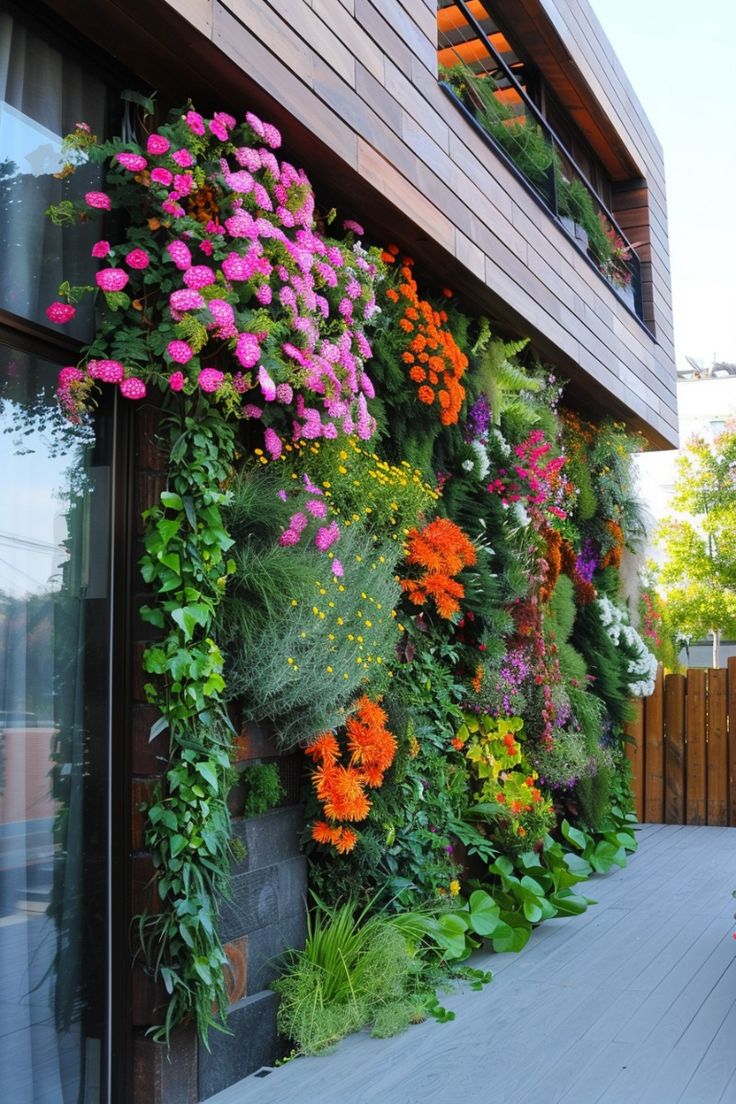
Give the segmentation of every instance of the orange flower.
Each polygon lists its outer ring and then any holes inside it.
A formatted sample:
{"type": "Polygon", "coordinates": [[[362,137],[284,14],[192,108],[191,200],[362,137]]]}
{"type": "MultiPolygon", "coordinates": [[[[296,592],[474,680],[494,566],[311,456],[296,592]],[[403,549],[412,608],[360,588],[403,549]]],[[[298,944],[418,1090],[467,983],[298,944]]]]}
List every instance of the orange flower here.
{"type": "Polygon", "coordinates": [[[406,560],[408,564],[424,569],[417,579],[410,577],[402,580],[400,585],[412,603],[422,606],[431,598],[440,617],[448,619],[460,610],[459,601],[464,595],[464,587],[454,577],[465,567],[475,564],[477,555],[475,547],[460,527],[448,519],[436,518],[421,530],[411,529],[407,536],[406,560]]]}
{"type": "Polygon", "coordinates": [[[415,359],[413,354],[408,351],[402,354],[402,362],[409,364],[413,364],[415,359]]]}
{"type": "Polygon", "coordinates": [[[316,842],[324,844],[334,844],[339,835],[340,830],[333,827],[322,821],[317,821],[312,825],[311,836],[316,842]]]}
{"type": "Polygon", "coordinates": [[[462,750],[464,746],[464,741],[457,737],[453,737],[450,741],[453,747],[457,750],[462,750]]]}
{"type": "Polygon", "coordinates": [[[409,372],[410,379],[415,382],[423,382],[426,378],[426,373],[422,367],[418,365],[414,365],[409,372]]]}
{"type": "Polygon", "coordinates": [[[451,298],[454,294],[452,290],[447,287],[442,289],[442,295],[446,298],[451,298]]]}
{"type": "Polygon", "coordinates": [[[406,318],[399,319],[399,326],[406,332],[412,332],[414,328],[413,324],[406,318]]]}
{"type": "Polygon", "coordinates": [[[395,303],[399,301],[399,296],[398,292],[394,289],[391,288],[386,291],[386,295],[388,299],[395,303]]]}
{"type": "Polygon", "coordinates": [[[340,854],[346,854],[353,850],[357,842],[358,838],[357,834],[352,830],[344,826],[337,830],[339,834],[338,838],[333,841],[336,849],[340,854]]]}
{"type": "Polygon", "coordinates": [[[305,753],[313,759],[320,762],[325,765],[330,766],[336,763],[340,755],[340,748],[333,732],[329,731],[322,734],[305,748],[305,753]]]}
{"type": "Polygon", "coordinates": [[[397,745],[394,735],[386,728],[387,716],[384,710],[367,696],[363,696],[358,700],[356,713],[347,719],[346,730],[351,756],[351,764],[362,766],[363,774],[367,784],[373,787],[380,786],[383,780],[383,775],[393,761],[397,745]]]}
{"type": "Polygon", "coordinates": [[[418,397],[421,402],[427,405],[431,405],[434,400],[435,394],[431,387],[424,385],[418,389],[418,397]]]}

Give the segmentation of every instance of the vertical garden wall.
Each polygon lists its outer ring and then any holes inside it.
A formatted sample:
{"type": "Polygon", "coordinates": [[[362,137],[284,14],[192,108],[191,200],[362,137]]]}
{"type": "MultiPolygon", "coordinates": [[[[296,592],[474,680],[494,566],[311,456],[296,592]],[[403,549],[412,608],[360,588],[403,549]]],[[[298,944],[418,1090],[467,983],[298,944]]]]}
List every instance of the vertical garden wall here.
{"type": "MultiPolygon", "coordinates": [[[[564,406],[564,384],[524,340],[506,341],[446,287],[426,287],[404,244],[370,243],[359,224],[323,216],[304,172],[279,159],[280,133],[251,114],[243,124],[223,112],[208,120],[187,107],[155,129],[142,119],[138,142],[99,144],[82,124],[67,142],[69,168],[91,156],[107,164],[108,187],[50,212],[62,224],[121,213],[126,230],[112,243],[100,222],[96,290],[63,286],[48,318],[63,325],[89,290],[99,297],[98,333],[78,364],[62,369],[58,396],[71,419],[82,419],[102,385],[116,386],[126,400],[161,405],[168,486],[144,516],[145,549],[140,568],[151,595],[143,614],[157,637],[142,654],[147,701],[158,710],[150,735],[168,739],[167,773],[144,805],[144,840],[153,857],[158,907],[138,918],[139,954],[165,988],[160,1038],[183,1022],[195,1022],[202,1036],[226,1014],[225,957],[218,931],[218,905],[239,852],[233,845],[226,799],[233,784],[234,736],[243,724],[266,726],[281,752],[303,751],[309,883],[321,904],[315,924],[328,928],[330,910],[362,911],[368,950],[385,967],[380,987],[304,1023],[298,994],[315,980],[304,957],[294,958],[282,984],[282,1025],[303,1049],[317,1049],[368,1019],[389,1031],[436,1008],[432,992],[438,973],[487,938],[498,949],[520,949],[540,920],[588,907],[575,884],[618,863],[634,847],[623,731],[632,697],[650,693],[656,663],[631,623],[619,570],[624,549],[636,550],[641,533],[629,464],[638,442],[612,421],[593,424],[564,406]]],[[[281,799],[273,774],[255,771],[247,792],[261,811],[281,799]]]]}

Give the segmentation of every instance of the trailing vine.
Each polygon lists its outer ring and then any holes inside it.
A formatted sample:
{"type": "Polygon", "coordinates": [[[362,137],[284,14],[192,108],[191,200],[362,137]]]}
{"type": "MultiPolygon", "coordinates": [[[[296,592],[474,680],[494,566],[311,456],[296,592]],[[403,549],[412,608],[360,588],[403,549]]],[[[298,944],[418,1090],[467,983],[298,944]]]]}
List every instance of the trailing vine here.
{"type": "Polygon", "coordinates": [[[227,715],[221,698],[223,657],[212,635],[214,616],[235,563],[226,556],[232,543],[220,514],[229,494],[223,489],[235,452],[233,428],[204,397],[184,402],[167,420],[170,436],[169,489],[161,494],[160,505],[145,511],[145,553],[141,561],[142,576],[154,591],[155,601],[141,610],[143,619],[163,631],[164,637],[145,649],[143,669],[156,678],[146,684],[147,699],[162,711],[152,734],[168,729],[171,749],[164,783],[147,809],[146,843],[157,871],[157,891],[167,907],[162,912],[140,917],[139,928],[147,959],[171,995],[164,1022],[153,1036],[167,1039],[173,1025],[193,1017],[202,1039],[225,1013],[227,1004],[222,966],[227,962],[216,928],[216,900],[228,888],[230,826],[226,801],[231,775],[227,715]]]}

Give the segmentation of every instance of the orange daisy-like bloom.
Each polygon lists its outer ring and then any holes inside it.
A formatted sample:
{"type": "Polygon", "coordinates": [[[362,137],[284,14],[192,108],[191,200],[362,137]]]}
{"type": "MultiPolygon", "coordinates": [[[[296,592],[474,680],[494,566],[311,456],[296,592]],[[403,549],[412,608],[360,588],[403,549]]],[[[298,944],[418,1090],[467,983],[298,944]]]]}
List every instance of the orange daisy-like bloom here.
{"type": "Polygon", "coordinates": [[[414,365],[409,372],[410,379],[415,382],[420,383],[426,379],[426,373],[422,367],[418,365],[414,365]]]}
{"type": "Polygon", "coordinates": [[[346,729],[351,756],[351,763],[361,767],[366,783],[374,788],[381,785],[385,771],[391,766],[395,755],[397,746],[396,739],[386,726],[387,716],[384,710],[367,696],[363,696],[358,700],[356,713],[347,719],[346,729]]]}
{"type": "Polygon", "coordinates": [[[423,571],[418,578],[410,577],[401,581],[401,586],[411,602],[417,605],[423,605],[431,598],[440,616],[447,619],[459,611],[459,599],[464,596],[464,587],[454,577],[465,567],[475,564],[477,557],[475,546],[459,526],[447,519],[436,518],[421,530],[413,529],[408,532],[406,561],[410,565],[420,567],[423,571]]]}
{"type": "Polygon", "coordinates": [[[337,766],[330,771],[323,789],[323,794],[317,793],[323,799],[325,812],[329,819],[334,820],[359,821],[364,820],[370,810],[371,804],[365,792],[363,776],[359,771],[352,767],[337,766]]]}
{"type": "Polygon", "coordinates": [[[358,840],[358,836],[351,828],[341,827],[339,830],[339,838],[334,841],[334,845],[339,854],[346,854],[353,850],[358,840]]]}
{"type": "Polygon", "coordinates": [[[305,753],[317,762],[318,761],[325,765],[334,765],[340,756],[340,748],[337,740],[333,732],[328,731],[320,735],[320,736],[305,748],[305,753]]]}
{"type": "Polygon", "coordinates": [[[329,825],[323,821],[317,821],[312,825],[311,834],[312,839],[319,843],[326,844],[335,844],[339,838],[340,829],[329,825]]]}
{"type": "Polygon", "coordinates": [[[426,405],[430,405],[434,402],[435,394],[431,387],[424,385],[418,389],[418,397],[420,401],[426,405]]]}

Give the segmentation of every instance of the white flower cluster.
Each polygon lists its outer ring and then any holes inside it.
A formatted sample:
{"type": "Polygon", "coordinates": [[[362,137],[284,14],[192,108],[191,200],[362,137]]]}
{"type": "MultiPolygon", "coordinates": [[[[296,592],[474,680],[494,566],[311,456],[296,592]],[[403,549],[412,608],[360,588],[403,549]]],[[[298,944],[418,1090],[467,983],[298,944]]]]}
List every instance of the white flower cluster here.
{"type": "Polygon", "coordinates": [[[462,465],[463,469],[469,472],[475,471],[476,477],[480,480],[485,479],[490,469],[490,463],[485,444],[480,440],[476,439],[470,442],[470,446],[475,454],[475,458],[465,460],[462,465]]]}
{"type": "Polygon", "coordinates": [[[627,650],[633,653],[633,657],[628,664],[628,671],[630,676],[629,691],[633,697],[647,697],[654,692],[657,669],[657,659],[648,648],[635,628],[629,623],[628,615],[605,596],[600,596],[596,599],[602,622],[611,641],[616,645],[623,643],[627,650]]]}

